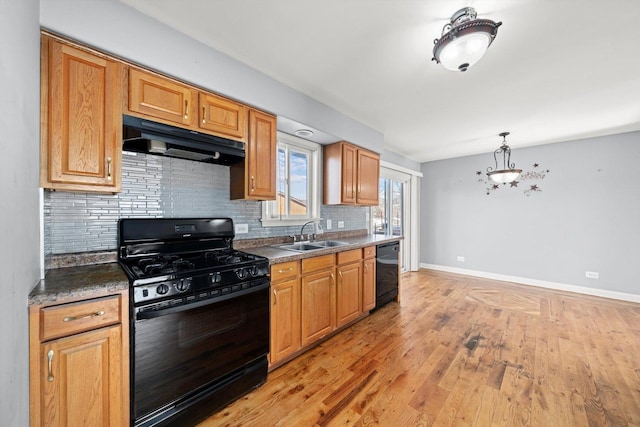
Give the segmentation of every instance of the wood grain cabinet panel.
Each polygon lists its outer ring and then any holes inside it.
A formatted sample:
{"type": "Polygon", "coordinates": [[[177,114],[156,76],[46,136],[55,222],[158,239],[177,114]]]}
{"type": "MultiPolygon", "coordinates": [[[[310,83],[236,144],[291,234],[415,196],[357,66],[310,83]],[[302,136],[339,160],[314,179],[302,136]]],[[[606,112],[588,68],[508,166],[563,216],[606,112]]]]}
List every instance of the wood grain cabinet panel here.
{"type": "Polygon", "coordinates": [[[84,333],[41,344],[40,356],[43,361],[40,375],[42,394],[41,406],[42,420],[48,426],[122,426],[124,408],[122,404],[123,386],[121,358],[122,329],[121,324],[84,333]]]}
{"type": "Polygon", "coordinates": [[[129,385],[128,292],[124,291],[114,295],[86,300],[46,306],[29,306],[30,351],[30,426],[129,426],[129,385]]]}
{"type": "Polygon", "coordinates": [[[100,192],[119,192],[121,187],[121,161],[122,121],[120,73],[124,70],[122,65],[106,57],[77,48],[43,34],[41,55],[41,184],[43,188],[100,192]]]}
{"type": "Polygon", "coordinates": [[[271,286],[271,328],[270,363],[274,364],[300,349],[301,342],[300,323],[300,282],[297,277],[271,286]]]}
{"type": "Polygon", "coordinates": [[[247,142],[247,112],[247,108],[243,105],[225,98],[211,94],[200,92],[199,97],[199,115],[198,126],[203,129],[209,130],[221,135],[244,142],[247,142]]]}
{"type": "Polygon", "coordinates": [[[361,261],[339,266],[337,268],[336,303],[336,326],[340,327],[358,318],[362,312],[362,274],[361,261]]]}
{"type": "Polygon", "coordinates": [[[369,311],[375,308],[376,300],[376,285],[375,281],[376,273],[376,265],[375,258],[365,258],[363,261],[363,272],[362,295],[362,303],[363,311],[369,311]]]}
{"type": "Polygon", "coordinates": [[[357,176],[358,178],[356,196],[356,203],[360,205],[377,205],[379,196],[379,178],[380,162],[378,154],[365,150],[359,149],[357,155],[357,176]]]}
{"type": "Polygon", "coordinates": [[[324,145],[323,150],[324,176],[324,204],[333,205],[377,205],[378,201],[379,171],[379,155],[343,141],[334,144],[324,145]]]}
{"type": "Polygon", "coordinates": [[[310,344],[320,339],[335,329],[336,325],[335,298],[335,279],[334,268],[306,275],[301,278],[301,340],[302,346],[310,344]]]}
{"type": "Polygon", "coordinates": [[[190,126],[195,122],[195,111],[198,100],[198,92],[193,88],[154,74],[142,71],[131,66],[129,73],[129,101],[128,106],[129,110],[149,117],[163,120],[175,125],[190,126]]]}
{"type": "Polygon", "coordinates": [[[256,110],[250,109],[249,114],[249,135],[246,150],[246,158],[244,162],[235,164],[230,166],[231,186],[230,199],[267,200],[276,200],[276,152],[277,148],[276,125],[276,117],[256,110]]]}

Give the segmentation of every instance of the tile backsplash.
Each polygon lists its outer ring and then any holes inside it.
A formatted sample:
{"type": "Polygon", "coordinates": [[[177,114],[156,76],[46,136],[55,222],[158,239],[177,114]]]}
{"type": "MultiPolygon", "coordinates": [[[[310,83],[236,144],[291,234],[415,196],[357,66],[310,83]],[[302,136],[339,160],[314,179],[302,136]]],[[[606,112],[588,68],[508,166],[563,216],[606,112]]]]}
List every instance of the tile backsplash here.
{"type": "MultiPolygon", "coordinates": [[[[166,157],[135,153],[123,152],[122,192],[114,195],[56,191],[44,191],[44,205],[45,255],[92,251],[115,250],[117,246],[117,222],[120,218],[143,217],[231,217],[235,223],[248,224],[249,233],[237,235],[236,239],[271,237],[299,233],[300,227],[261,227],[261,202],[238,200],[229,200],[229,167],[166,157]]],[[[344,221],[344,231],[367,228],[366,213],[369,207],[330,206],[322,205],[321,218],[332,220],[335,228],[338,220],[344,221]]]]}

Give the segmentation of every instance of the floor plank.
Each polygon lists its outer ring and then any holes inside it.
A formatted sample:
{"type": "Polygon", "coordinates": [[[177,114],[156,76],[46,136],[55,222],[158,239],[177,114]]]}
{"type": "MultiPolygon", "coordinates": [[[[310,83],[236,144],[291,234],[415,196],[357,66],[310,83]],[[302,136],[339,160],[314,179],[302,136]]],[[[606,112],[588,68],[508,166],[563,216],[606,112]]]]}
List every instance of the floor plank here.
{"type": "Polygon", "coordinates": [[[315,348],[270,373],[267,383],[202,422],[201,427],[236,426],[484,426],[640,426],[640,304],[632,303],[427,270],[402,275],[402,304],[391,303],[315,348]]]}

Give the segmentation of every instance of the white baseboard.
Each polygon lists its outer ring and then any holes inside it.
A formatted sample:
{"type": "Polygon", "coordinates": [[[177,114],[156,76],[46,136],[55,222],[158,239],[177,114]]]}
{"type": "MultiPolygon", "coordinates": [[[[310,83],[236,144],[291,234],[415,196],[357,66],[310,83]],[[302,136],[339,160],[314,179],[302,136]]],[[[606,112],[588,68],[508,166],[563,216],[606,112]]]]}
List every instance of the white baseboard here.
{"type": "Polygon", "coordinates": [[[527,285],[540,287],[550,289],[577,293],[631,302],[640,303],[640,295],[587,287],[546,281],[494,273],[465,269],[424,263],[420,263],[420,267],[423,268],[478,277],[527,285]]]}

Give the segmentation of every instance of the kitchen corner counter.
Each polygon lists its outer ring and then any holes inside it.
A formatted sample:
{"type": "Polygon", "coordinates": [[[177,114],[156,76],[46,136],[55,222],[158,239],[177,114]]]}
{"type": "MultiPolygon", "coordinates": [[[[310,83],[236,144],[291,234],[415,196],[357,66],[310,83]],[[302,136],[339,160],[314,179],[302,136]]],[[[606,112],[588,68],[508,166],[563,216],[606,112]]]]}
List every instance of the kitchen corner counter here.
{"type": "Polygon", "coordinates": [[[347,245],[326,248],[302,252],[296,252],[276,247],[279,245],[245,248],[243,251],[268,258],[270,264],[277,264],[292,261],[356,249],[374,245],[403,240],[403,236],[391,236],[366,234],[362,235],[335,239],[347,243],[347,245]]]}
{"type": "Polygon", "coordinates": [[[46,275],[30,293],[28,299],[28,305],[37,305],[54,302],[65,302],[98,297],[128,290],[129,284],[127,277],[121,268],[117,263],[104,263],[106,264],[88,265],[52,269],[47,271],[46,275]]]}

